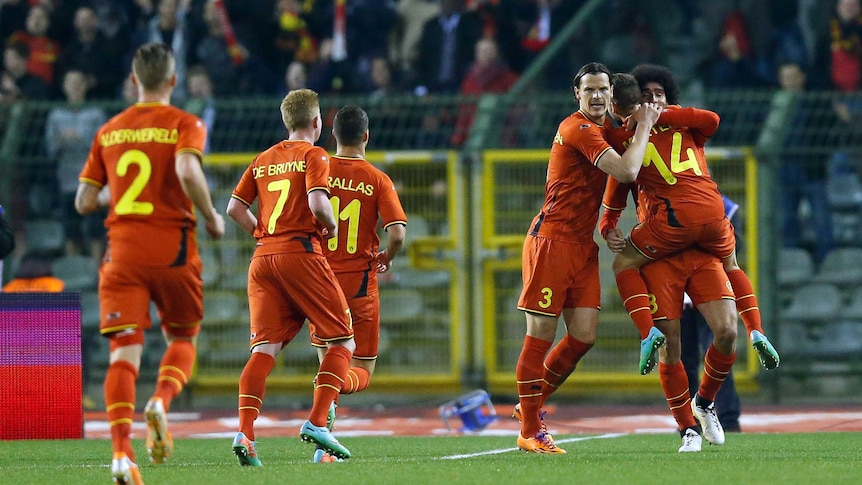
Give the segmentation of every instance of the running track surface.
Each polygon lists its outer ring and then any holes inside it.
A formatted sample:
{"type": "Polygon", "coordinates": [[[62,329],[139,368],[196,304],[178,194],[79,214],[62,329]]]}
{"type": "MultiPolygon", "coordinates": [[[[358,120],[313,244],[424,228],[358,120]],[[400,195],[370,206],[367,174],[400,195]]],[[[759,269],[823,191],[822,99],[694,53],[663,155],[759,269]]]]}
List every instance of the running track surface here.
{"type": "MultiPolygon", "coordinates": [[[[551,433],[560,434],[647,433],[676,433],[676,425],[667,409],[653,406],[565,406],[547,407],[546,422],[551,433]]],[[[360,436],[434,436],[461,433],[462,422],[457,416],[448,420],[451,430],[447,428],[437,409],[430,407],[400,407],[388,409],[354,408],[339,406],[335,432],[337,437],[360,436]]],[[[740,420],[743,433],[809,432],[824,431],[833,432],[862,432],[862,408],[810,407],[806,408],[758,405],[745,407],[740,420]]],[[[239,427],[235,410],[216,411],[207,410],[199,412],[170,412],[167,417],[173,438],[220,438],[233,437],[239,427]]],[[[307,417],[308,411],[269,411],[265,409],[254,425],[256,437],[286,437],[298,435],[300,426],[307,417]]],[[[498,419],[478,433],[485,435],[515,435],[519,430],[519,423],[511,417],[512,404],[494,404],[498,419]]],[[[106,414],[102,412],[85,412],[85,438],[110,439],[110,434],[106,414]]],[[[133,428],[133,438],[143,439],[146,429],[142,415],[138,412],[133,428]]]]}

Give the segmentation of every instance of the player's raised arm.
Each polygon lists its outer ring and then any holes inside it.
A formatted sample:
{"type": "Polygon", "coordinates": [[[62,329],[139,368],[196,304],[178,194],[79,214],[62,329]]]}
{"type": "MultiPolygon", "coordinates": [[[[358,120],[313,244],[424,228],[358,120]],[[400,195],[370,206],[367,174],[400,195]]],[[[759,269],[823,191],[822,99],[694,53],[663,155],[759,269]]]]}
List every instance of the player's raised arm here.
{"type": "Polygon", "coordinates": [[[686,108],[673,106],[662,112],[657,122],[660,125],[667,125],[679,127],[687,127],[697,132],[707,139],[713,136],[719,126],[720,118],[718,114],[709,110],[691,107],[686,108]]]}
{"type": "Polygon", "coordinates": [[[599,159],[596,164],[598,168],[624,183],[634,182],[641,168],[649,139],[650,131],[657,121],[661,111],[655,104],[647,103],[641,105],[632,115],[631,119],[636,125],[635,132],[625,153],[621,156],[614,150],[607,150],[599,159]]]}

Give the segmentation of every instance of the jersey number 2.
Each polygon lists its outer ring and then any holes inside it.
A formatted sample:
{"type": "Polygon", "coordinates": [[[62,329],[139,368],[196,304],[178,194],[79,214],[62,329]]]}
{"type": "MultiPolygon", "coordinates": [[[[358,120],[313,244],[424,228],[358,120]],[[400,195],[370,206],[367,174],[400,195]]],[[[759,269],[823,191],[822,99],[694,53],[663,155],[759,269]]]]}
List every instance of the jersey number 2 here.
{"type": "Polygon", "coordinates": [[[143,191],[147,184],[152,174],[152,167],[151,162],[147,154],[139,150],[134,149],[125,152],[119,159],[116,169],[117,176],[125,177],[131,165],[137,165],[139,169],[138,173],[129,185],[116,204],[114,210],[117,215],[127,215],[131,214],[142,215],[149,215],[153,213],[154,207],[152,203],[139,201],[137,199],[143,191]]]}

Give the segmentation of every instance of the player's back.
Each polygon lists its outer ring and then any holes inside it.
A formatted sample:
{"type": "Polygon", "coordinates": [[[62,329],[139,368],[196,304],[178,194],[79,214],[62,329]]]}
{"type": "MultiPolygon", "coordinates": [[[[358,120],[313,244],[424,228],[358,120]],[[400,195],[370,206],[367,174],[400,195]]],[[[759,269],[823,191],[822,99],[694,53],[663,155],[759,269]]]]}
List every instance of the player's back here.
{"type": "MultiPolygon", "coordinates": [[[[689,126],[678,126],[658,125],[653,127],[641,170],[636,181],[641,189],[654,204],[652,209],[657,210],[664,206],[682,226],[698,225],[722,219],[724,215],[722,198],[715,181],[711,178],[703,146],[708,138],[689,126]]],[[[684,109],[672,107],[668,109],[680,112],[701,112],[707,115],[712,113],[705,110],[684,109]]]]}
{"type": "Polygon", "coordinates": [[[551,148],[545,191],[545,200],[541,212],[534,220],[530,228],[530,234],[571,242],[586,243],[593,241],[593,232],[595,228],[607,175],[595,166],[596,162],[610,147],[603,137],[603,127],[590,120],[578,110],[560,123],[551,148]]]}
{"type": "Polygon", "coordinates": [[[308,205],[308,192],[319,189],[328,191],[326,180],[328,173],[328,156],[325,150],[304,140],[283,140],[258,155],[247,170],[234,192],[233,196],[249,205],[258,198],[258,222],[254,235],[258,242],[257,255],[282,252],[309,252],[322,253],[319,226],[308,205]]]}
{"type": "Polygon", "coordinates": [[[372,268],[379,245],[379,239],[377,231],[378,219],[382,219],[383,227],[396,223],[407,223],[407,218],[402,207],[393,183],[388,175],[361,158],[335,156],[331,158],[329,184],[334,213],[338,221],[338,237],[328,239],[326,255],[335,273],[365,271],[372,268]]]}
{"type": "Polygon", "coordinates": [[[112,207],[106,221],[112,260],[161,265],[173,264],[191,245],[194,251],[195,219],[192,202],[185,193],[177,175],[175,161],[178,153],[191,152],[201,157],[206,138],[206,128],[200,119],[176,107],[159,103],[139,103],[128,108],[105,123],[97,133],[86,165],[81,174],[81,179],[99,186],[109,185],[112,207]]]}

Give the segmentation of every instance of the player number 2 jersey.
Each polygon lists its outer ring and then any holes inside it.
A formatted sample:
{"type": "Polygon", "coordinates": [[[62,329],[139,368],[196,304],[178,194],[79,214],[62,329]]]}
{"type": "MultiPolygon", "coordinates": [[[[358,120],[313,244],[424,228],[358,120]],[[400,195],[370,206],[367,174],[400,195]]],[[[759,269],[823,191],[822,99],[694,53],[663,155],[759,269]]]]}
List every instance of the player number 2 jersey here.
{"type": "Polygon", "coordinates": [[[188,257],[197,254],[195,217],[192,203],[185,193],[176,174],[175,161],[178,154],[188,151],[201,156],[206,140],[206,127],[200,119],[176,107],[159,103],[139,103],[126,109],[103,125],[96,134],[84,167],[79,177],[80,181],[100,188],[108,184],[110,190],[111,208],[105,223],[108,233],[110,260],[161,266],[183,264],[188,257]]]}

